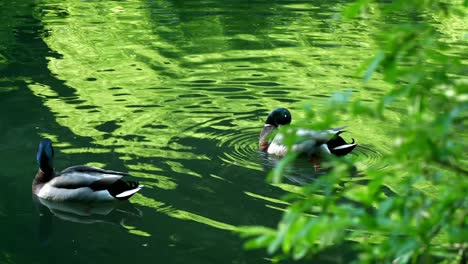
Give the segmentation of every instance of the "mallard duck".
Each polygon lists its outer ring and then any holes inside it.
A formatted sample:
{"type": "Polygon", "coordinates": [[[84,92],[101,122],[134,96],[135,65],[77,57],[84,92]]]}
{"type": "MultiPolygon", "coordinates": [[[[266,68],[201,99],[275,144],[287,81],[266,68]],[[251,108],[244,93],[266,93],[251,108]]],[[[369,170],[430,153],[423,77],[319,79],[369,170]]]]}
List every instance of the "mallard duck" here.
{"type": "MultiPolygon", "coordinates": [[[[353,139],[351,143],[347,143],[340,135],[344,130],[345,127],[341,127],[322,131],[317,131],[302,129],[297,129],[296,136],[302,140],[291,148],[293,151],[297,151],[303,154],[317,158],[322,158],[329,155],[343,156],[351,152],[356,146],[353,139]]],[[[292,119],[291,114],[287,108],[276,108],[268,116],[259,137],[259,149],[268,153],[280,156],[283,156],[287,154],[287,147],[282,143],[284,135],[278,134],[272,139],[268,139],[268,135],[275,131],[278,127],[290,124],[292,119]]]]}
{"type": "Polygon", "coordinates": [[[44,139],[40,142],[36,157],[39,168],[32,184],[32,192],[40,198],[53,201],[71,201],[100,202],[120,200],[127,200],[143,187],[135,181],[125,181],[121,180],[122,176],[130,175],[126,173],[102,169],[83,165],[70,167],[58,173],[54,172],[53,165],[54,150],[52,146],[52,141],[48,139],[44,139]]]}

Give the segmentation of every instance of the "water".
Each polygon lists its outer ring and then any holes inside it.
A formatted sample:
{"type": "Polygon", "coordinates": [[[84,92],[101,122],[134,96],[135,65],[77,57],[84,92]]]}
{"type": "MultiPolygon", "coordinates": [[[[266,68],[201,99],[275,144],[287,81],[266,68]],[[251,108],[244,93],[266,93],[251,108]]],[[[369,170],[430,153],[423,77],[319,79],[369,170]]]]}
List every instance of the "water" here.
{"type": "MultiPolygon", "coordinates": [[[[265,251],[243,251],[241,239],[232,231],[238,226],[259,224],[274,227],[286,205],[277,199],[295,185],[307,180],[306,166],[298,165],[300,177],[290,177],[282,186],[273,186],[265,182],[265,177],[276,161],[257,151],[258,134],[269,111],[278,106],[290,108],[294,118],[301,118],[301,106],[308,101],[320,109],[334,92],[347,89],[363,101],[372,102],[388,88],[379,78],[365,85],[355,76],[356,68],[374,52],[373,34],[381,21],[343,22],[335,18],[345,3],[338,1],[143,1],[32,1],[0,1],[0,99],[1,171],[0,210],[1,232],[0,263],[154,263],[269,263],[265,251]],[[58,170],[74,165],[85,164],[129,172],[146,187],[128,203],[119,204],[117,208],[82,208],[83,216],[64,214],[36,205],[31,197],[31,181],[36,171],[35,154],[38,142],[44,137],[52,138],[56,151],[55,165],[58,170]]],[[[389,110],[387,122],[343,117],[353,138],[362,145],[355,153],[363,157],[360,167],[370,166],[390,148],[386,131],[394,129],[391,121],[402,118],[399,109],[389,110]]],[[[320,263],[347,263],[351,256],[342,248],[316,257],[320,263]]]]}

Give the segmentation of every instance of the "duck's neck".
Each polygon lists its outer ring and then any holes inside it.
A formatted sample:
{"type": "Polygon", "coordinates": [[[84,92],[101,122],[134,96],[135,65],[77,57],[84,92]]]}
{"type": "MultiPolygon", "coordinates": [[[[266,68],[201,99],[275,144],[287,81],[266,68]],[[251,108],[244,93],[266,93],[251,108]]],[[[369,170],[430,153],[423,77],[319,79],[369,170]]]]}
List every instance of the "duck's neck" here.
{"type": "Polygon", "coordinates": [[[267,151],[270,144],[270,142],[267,138],[267,136],[277,128],[276,126],[269,124],[265,124],[260,134],[259,141],[259,149],[262,151],[267,151]]]}
{"type": "Polygon", "coordinates": [[[43,171],[39,168],[33,181],[32,186],[33,193],[37,193],[42,187],[43,185],[49,181],[54,177],[54,174],[53,169],[51,172],[47,173],[43,171]]]}

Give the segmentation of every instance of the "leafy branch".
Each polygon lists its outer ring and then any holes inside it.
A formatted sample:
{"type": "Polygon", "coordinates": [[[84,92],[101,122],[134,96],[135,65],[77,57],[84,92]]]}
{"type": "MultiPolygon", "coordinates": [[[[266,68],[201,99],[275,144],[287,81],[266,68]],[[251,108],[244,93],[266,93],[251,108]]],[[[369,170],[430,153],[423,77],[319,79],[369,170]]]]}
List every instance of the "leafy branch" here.
{"type": "MultiPolygon", "coordinates": [[[[440,40],[441,36],[428,18],[428,14],[439,13],[445,16],[464,16],[468,2],[451,4],[436,0],[398,1],[382,5],[384,14],[417,14],[418,22],[385,25],[376,39],[379,49],[376,54],[361,71],[364,82],[369,81],[376,72],[382,73],[383,79],[392,86],[391,90],[380,98],[377,104],[371,105],[355,100],[345,93],[335,95],[319,117],[309,105],[304,110],[306,118],[296,124],[312,129],[321,129],[333,126],[339,119],[339,113],[346,112],[353,116],[365,116],[385,120],[386,110],[394,104],[403,102],[406,106],[399,130],[395,134],[394,150],[383,157],[376,166],[367,168],[360,173],[366,184],[353,180],[354,163],[360,159],[333,159],[327,162],[331,170],[313,182],[301,188],[300,194],[291,194],[286,197],[290,203],[276,229],[257,227],[248,227],[239,229],[243,236],[252,238],[246,245],[252,248],[268,248],[269,254],[284,254],[299,259],[352,240],[360,263],[390,262],[395,263],[417,263],[422,259],[447,263],[465,258],[467,232],[465,218],[468,205],[466,195],[468,188],[466,164],[466,111],[468,107],[466,68],[462,58],[449,54],[450,46],[440,40]],[[382,170],[380,165],[391,165],[382,170]],[[394,187],[387,191],[389,185],[394,187]],[[461,253],[456,252],[461,247],[461,253]]],[[[357,0],[342,13],[349,19],[359,16],[367,16],[372,0],[357,0]]],[[[285,157],[271,173],[273,182],[280,182],[284,175],[286,166],[298,157],[294,153],[285,157]]],[[[296,143],[292,132],[286,140],[290,146],[296,143]]]]}

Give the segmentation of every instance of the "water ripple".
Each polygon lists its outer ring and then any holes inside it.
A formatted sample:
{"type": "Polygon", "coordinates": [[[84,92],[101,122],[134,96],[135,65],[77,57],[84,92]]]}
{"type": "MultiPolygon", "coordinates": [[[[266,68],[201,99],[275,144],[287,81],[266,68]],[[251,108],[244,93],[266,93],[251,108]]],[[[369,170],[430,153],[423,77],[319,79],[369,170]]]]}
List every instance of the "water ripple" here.
{"type": "MultiPolygon", "coordinates": [[[[280,157],[269,155],[258,150],[258,138],[259,128],[249,128],[240,133],[233,132],[218,134],[215,136],[218,140],[217,147],[223,150],[219,158],[227,163],[241,166],[247,168],[258,170],[269,171],[273,169],[279,161],[280,157]]],[[[288,167],[285,173],[285,178],[294,183],[299,184],[304,184],[326,173],[326,170],[315,171],[309,159],[298,159],[288,167]]],[[[367,145],[358,145],[351,155],[359,156],[359,162],[356,166],[361,169],[375,166],[383,156],[380,152],[367,145]]],[[[385,166],[380,165],[379,169],[383,169],[385,166]]]]}
{"type": "MultiPolygon", "coordinates": [[[[364,168],[368,168],[377,164],[381,160],[383,156],[382,153],[381,153],[370,146],[366,145],[358,145],[353,151],[352,153],[361,157],[360,161],[360,165],[364,168]]],[[[386,167],[386,165],[379,165],[381,166],[377,169],[382,169],[386,167]]]]}
{"type": "Polygon", "coordinates": [[[228,151],[223,151],[223,154],[219,158],[225,162],[238,165],[247,168],[259,170],[262,170],[259,157],[261,153],[258,149],[258,136],[259,132],[257,128],[249,128],[240,133],[235,133],[233,132],[228,134],[220,135],[220,140],[216,145],[224,150],[230,150],[228,151]]]}
{"type": "MultiPolygon", "coordinates": [[[[258,150],[258,140],[259,128],[251,127],[253,128],[248,128],[239,133],[231,131],[230,132],[214,134],[210,135],[218,140],[217,147],[223,151],[219,158],[225,162],[238,165],[247,168],[269,171],[274,168],[280,158],[273,155],[269,155],[258,150]]],[[[359,168],[366,168],[377,165],[383,156],[380,152],[367,145],[358,145],[352,154],[359,157],[359,168]]],[[[294,175],[297,174],[309,174],[316,178],[325,172],[314,172],[309,160],[305,159],[300,159],[288,170],[288,174],[294,175]]],[[[296,179],[293,181],[300,183],[304,183],[304,180],[298,181],[296,179]]],[[[380,165],[378,169],[382,169],[386,166],[380,165]]]]}

